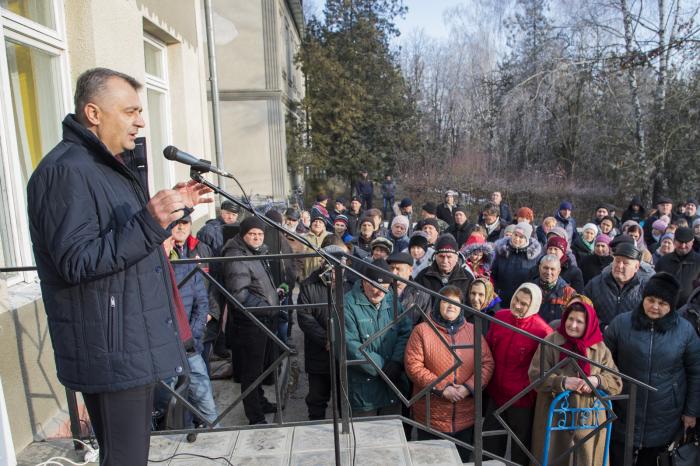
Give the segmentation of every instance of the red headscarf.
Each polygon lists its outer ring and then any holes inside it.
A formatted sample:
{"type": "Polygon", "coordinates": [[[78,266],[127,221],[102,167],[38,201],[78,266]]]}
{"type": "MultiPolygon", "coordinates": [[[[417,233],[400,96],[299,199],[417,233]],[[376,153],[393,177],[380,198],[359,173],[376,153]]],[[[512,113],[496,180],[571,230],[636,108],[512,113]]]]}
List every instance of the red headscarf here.
{"type": "MultiPolygon", "coordinates": [[[[603,341],[603,337],[595,310],[593,306],[582,300],[575,298],[569,302],[562,315],[559,326],[557,330],[566,340],[562,347],[588,358],[587,348],[603,341]],[[565,323],[569,315],[572,310],[580,310],[582,306],[585,310],[586,316],[586,328],[582,336],[577,338],[570,337],[566,331],[565,323]],[[574,307],[575,303],[579,305],[574,307]]],[[[590,365],[587,361],[577,360],[578,364],[586,375],[590,377],[590,365]]],[[[568,356],[564,353],[560,352],[560,360],[564,359],[568,356]]]]}

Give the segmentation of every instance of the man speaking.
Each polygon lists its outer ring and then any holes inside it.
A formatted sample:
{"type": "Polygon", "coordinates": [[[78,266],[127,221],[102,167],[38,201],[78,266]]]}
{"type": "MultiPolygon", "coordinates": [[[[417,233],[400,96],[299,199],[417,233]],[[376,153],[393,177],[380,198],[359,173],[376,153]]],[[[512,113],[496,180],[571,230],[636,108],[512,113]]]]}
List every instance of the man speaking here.
{"type": "Polygon", "coordinates": [[[75,112],[63,120],[63,140],[45,156],[30,178],[27,189],[30,230],[53,347],[59,380],[68,388],[82,392],[99,444],[101,465],[146,465],[148,454],[153,388],[157,381],[188,373],[186,343],[192,339],[186,320],[179,319],[183,309],[170,266],[161,245],[170,235],[169,226],[184,216],[184,209],[212,199],[202,197],[209,189],[192,181],[178,184],[171,190],[160,190],[149,200],[143,148],[136,145],[137,132],[145,126],[138,91],[142,86],[134,78],[112,70],[98,68],[85,71],[76,82],[75,112]]]}

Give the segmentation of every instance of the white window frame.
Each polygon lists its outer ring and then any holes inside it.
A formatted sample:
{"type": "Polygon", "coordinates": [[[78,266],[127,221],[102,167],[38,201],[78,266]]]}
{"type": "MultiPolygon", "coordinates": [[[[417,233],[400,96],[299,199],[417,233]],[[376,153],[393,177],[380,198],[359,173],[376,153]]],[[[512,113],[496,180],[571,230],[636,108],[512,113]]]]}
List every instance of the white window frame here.
{"type": "MultiPolygon", "coordinates": [[[[0,175],[4,178],[7,189],[5,196],[8,202],[8,228],[12,247],[16,253],[17,264],[6,264],[6,266],[29,266],[34,264],[27,214],[27,208],[23,193],[27,190],[22,181],[20,162],[17,158],[19,151],[16,139],[16,131],[13,112],[14,104],[11,95],[9,69],[5,49],[7,40],[35,48],[58,57],[59,89],[61,93],[59,114],[68,114],[71,110],[71,97],[70,78],[65,31],[64,6],[63,0],[45,0],[53,3],[54,18],[56,31],[26,18],[0,8],[0,84],[0,155],[3,169],[0,175]]],[[[24,272],[8,277],[8,287],[23,282],[31,283],[36,280],[37,272],[24,272]]]]}
{"type": "MultiPolygon", "coordinates": [[[[161,122],[164,124],[166,145],[172,144],[172,125],[168,69],[167,45],[150,34],[144,33],[144,48],[146,43],[160,50],[161,66],[163,73],[162,77],[152,75],[145,71],[145,47],[144,50],[144,82],[146,91],[151,90],[160,93],[164,95],[164,105],[165,121],[161,122]]],[[[154,171],[156,167],[164,169],[164,178],[167,185],[173,186],[175,177],[174,168],[174,164],[170,163],[165,163],[160,156],[160,153],[163,148],[156,148],[151,145],[153,139],[150,132],[152,127],[147,120],[147,130],[148,134],[147,145],[148,149],[147,151],[149,171],[149,183],[153,191],[160,189],[155,186],[154,171]]],[[[151,117],[150,109],[147,109],[149,121],[151,117]]],[[[147,94],[144,99],[147,104],[147,94]]]]}

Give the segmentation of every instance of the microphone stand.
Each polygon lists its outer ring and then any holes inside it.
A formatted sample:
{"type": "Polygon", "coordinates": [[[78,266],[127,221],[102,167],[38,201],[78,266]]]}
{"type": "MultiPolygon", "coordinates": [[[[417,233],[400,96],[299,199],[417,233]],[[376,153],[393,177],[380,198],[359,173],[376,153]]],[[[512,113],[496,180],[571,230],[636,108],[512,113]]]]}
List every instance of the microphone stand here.
{"type": "MultiPolygon", "coordinates": [[[[335,280],[341,283],[338,289],[342,289],[343,271],[348,270],[377,287],[377,283],[322,249],[318,248],[296,232],[288,230],[265,216],[258,214],[251,204],[247,205],[237,199],[220,187],[206,180],[202,175],[208,172],[207,168],[191,166],[190,178],[208,187],[215,193],[224,197],[261,220],[267,225],[289,236],[317,253],[326,263],[330,267],[341,273],[336,275],[335,280]]],[[[335,346],[334,329],[329,326],[329,338],[332,342],[329,346],[329,356],[331,360],[331,393],[333,417],[333,427],[336,465],[341,465],[338,423],[338,413],[341,412],[341,417],[350,414],[339,408],[339,403],[335,367],[336,350],[335,346]]],[[[340,322],[334,323],[331,309],[332,305],[332,291],[329,286],[328,299],[329,312],[328,321],[331,326],[339,325],[339,329],[344,329],[344,323],[340,322]]],[[[339,340],[344,341],[342,334],[339,340]]],[[[343,354],[340,359],[345,360],[343,354]]],[[[344,420],[343,426],[347,425],[344,420]]],[[[341,352],[345,349],[341,347],[341,352]]],[[[343,318],[342,314],[339,319],[343,318]]]]}

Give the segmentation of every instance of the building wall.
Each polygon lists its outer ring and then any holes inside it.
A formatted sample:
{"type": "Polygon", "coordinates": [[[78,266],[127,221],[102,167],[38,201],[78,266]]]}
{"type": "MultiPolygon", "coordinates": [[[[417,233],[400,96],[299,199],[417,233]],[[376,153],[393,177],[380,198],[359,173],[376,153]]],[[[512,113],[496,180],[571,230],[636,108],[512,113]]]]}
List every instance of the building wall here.
{"type": "MultiPolygon", "coordinates": [[[[64,0],[56,3],[62,6],[65,20],[67,67],[65,71],[66,91],[71,102],[77,77],[85,70],[96,66],[112,68],[134,76],[141,82],[145,82],[144,37],[146,33],[166,45],[169,103],[169,138],[166,142],[203,158],[211,159],[210,120],[207,98],[206,48],[201,0],[64,0]]],[[[31,281],[10,285],[7,290],[7,299],[0,299],[0,379],[3,385],[15,449],[19,452],[34,439],[70,435],[64,389],[57,379],[52,348],[38,284],[31,281]]],[[[161,154],[162,147],[149,147],[149,165],[151,170],[169,167],[161,154]]],[[[186,166],[170,165],[172,181],[187,180],[189,173],[186,166]]],[[[212,206],[198,206],[194,222],[199,225],[214,212],[212,206]]],[[[149,137],[149,110],[144,90],[141,96],[147,128],[143,135],[149,137]]],[[[73,111],[68,104],[65,111],[73,111]]]]}

